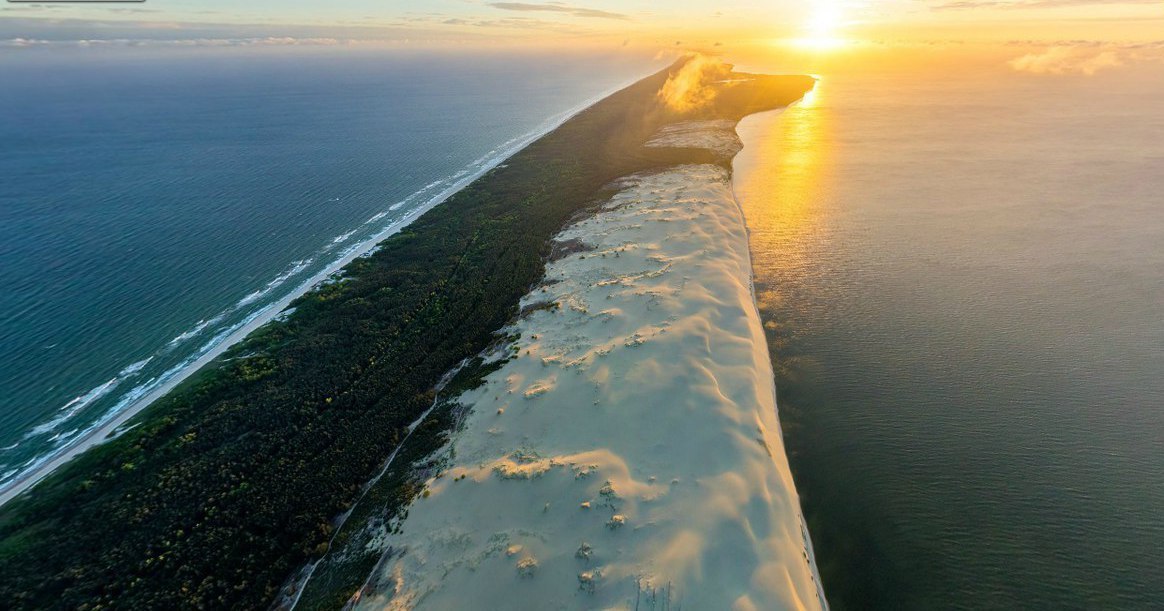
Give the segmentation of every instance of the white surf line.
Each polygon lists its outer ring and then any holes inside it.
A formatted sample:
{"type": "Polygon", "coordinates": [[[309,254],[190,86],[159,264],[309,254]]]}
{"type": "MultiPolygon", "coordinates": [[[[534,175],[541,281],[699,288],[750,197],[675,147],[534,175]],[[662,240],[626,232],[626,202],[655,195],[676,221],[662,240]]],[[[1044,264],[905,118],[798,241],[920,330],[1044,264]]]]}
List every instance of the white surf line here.
{"type": "Polygon", "coordinates": [[[0,507],[23,493],[61,466],[93,446],[115,437],[119,427],[256,329],[269,322],[293,301],[304,294],[355,259],[372,251],[379,243],[398,232],[416,219],[535,141],[549,133],[573,117],[614,93],[640,80],[635,78],[591,98],[582,104],[545,122],[539,127],[496,155],[493,159],[469,172],[460,179],[372,237],[366,239],[282,298],[266,307],[261,315],[229,335],[217,346],[204,354],[167,382],[127,406],[113,418],[74,440],[70,444],[56,450],[56,455],[9,482],[4,490],[0,492],[0,507]]]}

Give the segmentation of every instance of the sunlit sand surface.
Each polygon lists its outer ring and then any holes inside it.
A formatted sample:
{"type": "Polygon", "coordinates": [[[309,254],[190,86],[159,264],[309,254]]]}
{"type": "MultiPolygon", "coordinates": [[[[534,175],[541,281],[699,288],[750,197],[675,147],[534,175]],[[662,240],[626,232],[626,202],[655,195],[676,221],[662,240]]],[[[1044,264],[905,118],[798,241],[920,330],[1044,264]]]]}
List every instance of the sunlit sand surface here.
{"type": "MultiPolygon", "coordinates": [[[[469,600],[477,608],[561,608],[820,609],[824,601],[781,438],[768,353],[752,294],[747,232],[725,168],[715,165],[689,165],[623,179],[620,191],[597,214],[563,230],[557,241],[574,245],[570,254],[548,264],[545,281],[522,300],[526,313],[512,329],[521,337],[507,349],[513,358],[462,400],[472,408],[447,451],[448,469],[431,481],[393,534],[385,533],[380,544],[389,551],[360,602],[364,608],[461,608],[469,600]]],[[[731,121],[679,125],[657,135],[653,145],[739,149],[731,121]]]]}

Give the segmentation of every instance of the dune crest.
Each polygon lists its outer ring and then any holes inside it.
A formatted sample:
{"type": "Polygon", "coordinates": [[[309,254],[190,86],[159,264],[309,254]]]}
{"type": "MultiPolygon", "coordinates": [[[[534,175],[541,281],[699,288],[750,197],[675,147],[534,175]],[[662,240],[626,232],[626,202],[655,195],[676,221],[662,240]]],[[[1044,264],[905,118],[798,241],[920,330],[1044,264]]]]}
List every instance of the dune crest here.
{"type": "MultiPolygon", "coordinates": [[[[623,179],[620,191],[596,214],[565,228],[556,240],[573,246],[547,266],[545,281],[525,297],[510,360],[460,400],[471,408],[447,450],[447,470],[429,482],[384,544],[388,550],[358,602],[361,607],[396,609],[513,609],[818,609],[826,607],[781,438],[769,354],[752,294],[747,232],[725,168],[717,165],[686,165],[623,179]]],[[[657,136],[651,145],[731,149],[733,122],[687,123],[657,136]]]]}

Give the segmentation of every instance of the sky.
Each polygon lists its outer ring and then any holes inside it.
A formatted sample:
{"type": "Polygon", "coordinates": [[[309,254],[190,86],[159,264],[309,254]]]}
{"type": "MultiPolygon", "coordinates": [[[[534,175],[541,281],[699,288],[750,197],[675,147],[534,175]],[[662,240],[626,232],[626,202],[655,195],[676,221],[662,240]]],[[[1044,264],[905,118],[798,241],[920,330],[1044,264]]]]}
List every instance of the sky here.
{"type": "MultiPolygon", "coordinates": [[[[826,28],[848,36],[916,40],[950,36],[962,39],[1093,39],[1096,33],[1109,40],[1143,40],[1164,36],[1164,0],[688,0],[579,0],[575,2],[511,2],[487,0],[253,0],[147,0],[121,3],[7,3],[0,7],[0,21],[40,21],[42,30],[54,21],[67,28],[69,19],[92,23],[94,33],[102,33],[96,22],[133,26],[144,31],[172,32],[209,25],[266,27],[274,32],[284,26],[302,26],[295,31],[315,30],[318,34],[359,29],[361,37],[394,40],[405,38],[418,40],[511,41],[516,39],[596,41],[629,38],[644,41],[679,37],[707,43],[719,38],[745,39],[796,38],[826,28]]],[[[11,23],[3,29],[8,33],[15,29],[11,23]]]]}
{"type": "Polygon", "coordinates": [[[488,0],[147,0],[121,3],[62,3],[8,2],[0,6],[0,53],[12,48],[71,45],[167,45],[207,46],[256,45],[383,45],[413,47],[490,47],[531,46],[633,48],[648,52],[690,50],[728,54],[758,49],[774,49],[818,58],[875,57],[889,48],[913,48],[915,59],[924,56],[917,49],[983,44],[1008,45],[1008,60],[1017,71],[1092,73],[1146,59],[1157,62],[1164,53],[1164,0],[587,0],[519,2],[488,0]]]}

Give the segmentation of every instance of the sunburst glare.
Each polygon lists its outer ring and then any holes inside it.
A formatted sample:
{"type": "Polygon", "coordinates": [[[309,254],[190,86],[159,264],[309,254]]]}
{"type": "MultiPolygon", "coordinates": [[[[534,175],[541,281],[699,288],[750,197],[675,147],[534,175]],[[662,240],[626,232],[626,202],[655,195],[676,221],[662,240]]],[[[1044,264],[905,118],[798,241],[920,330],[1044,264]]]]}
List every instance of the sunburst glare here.
{"type": "Polygon", "coordinates": [[[812,3],[808,17],[802,28],[802,35],[792,41],[796,46],[808,49],[819,50],[826,50],[838,48],[846,45],[848,41],[840,35],[840,31],[846,22],[842,3],[832,0],[819,0],[812,3]]]}

